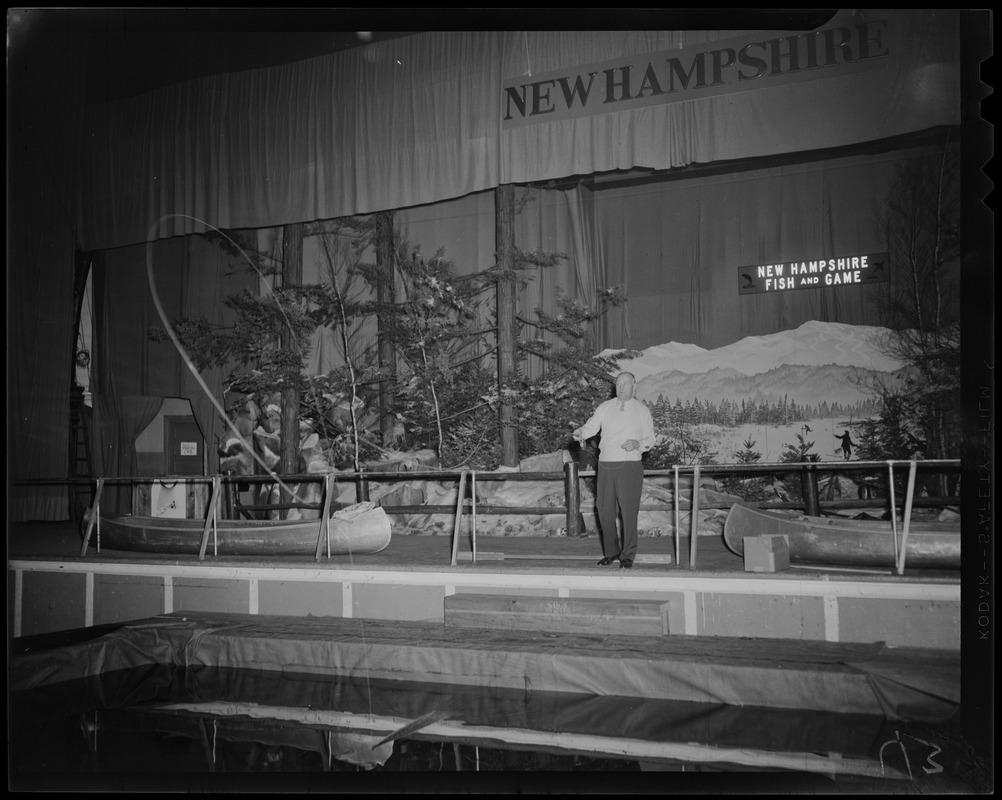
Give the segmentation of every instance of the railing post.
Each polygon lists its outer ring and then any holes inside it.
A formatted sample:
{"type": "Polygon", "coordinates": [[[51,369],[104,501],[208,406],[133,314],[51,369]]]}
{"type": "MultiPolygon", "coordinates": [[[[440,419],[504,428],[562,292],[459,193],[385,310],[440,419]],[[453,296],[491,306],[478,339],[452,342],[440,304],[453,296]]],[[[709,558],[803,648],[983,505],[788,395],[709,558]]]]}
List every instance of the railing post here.
{"type": "Polygon", "coordinates": [[[917,464],[915,459],[911,459],[909,466],[909,473],[906,494],[903,521],[903,527],[900,546],[898,550],[897,574],[901,575],[904,573],[907,548],[907,541],[909,532],[913,503],[917,464]]]}
{"type": "Polygon", "coordinates": [[[319,562],[321,558],[321,554],[324,541],[327,543],[327,557],[330,558],[330,536],[329,532],[330,522],[330,510],[334,487],[333,477],[331,473],[326,473],[324,479],[324,499],[318,534],[318,538],[315,556],[315,561],[319,562]]]}
{"type": "Polygon", "coordinates": [[[700,466],[698,462],[694,466],[692,485],[691,510],[690,545],[690,569],[695,569],[698,542],[699,502],[700,476],[700,466]]]}
{"type": "Polygon", "coordinates": [[[97,478],[95,492],[83,539],[82,548],[80,554],[81,559],[86,557],[90,538],[92,531],[96,524],[98,532],[98,552],[100,552],[100,502],[104,481],[102,478],[97,478]]]}
{"type": "Polygon", "coordinates": [[[895,564],[897,565],[899,558],[899,548],[897,524],[893,466],[894,466],[893,460],[887,460],[888,469],[889,495],[892,535],[894,546],[894,552],[895,564]]]}
{"type": "Polygon", "coordinates": [[[235,519],[235,508],[236,502],[235,493],[236,483],[232,479],[234,474],[232,470],[226,470],[223,474],[227,480],[225,492],[223,497],[224,503],[224,514],[227,519],[235,519]]]}
{"type": "Polygon", "coordinates": [[[459,534],[465,498],[467,470],[463,469],[460,474],[459,486],[457,500],[455,523],[452,546],[451,566],[457,566],[458,550],[459,534]]]}
{"type": "Polygon", "coordinates": [[[369,484],[367,479],[362,472],[360,472],[358,478],[356,486],[356,496],[357,502],[368,502],[370,498],[369,493],[369,484]]]}
{"type": "Polygon", "coordinates": [[[674,549],[675,565],[680,565],[680,519],[680,484],[679,467],[676,463],[674,467],[673,500],[674,516],[674,549]]]}
{"type": "Polygon", "coordinates": [[[811,464],[802,468],[801,477],[802,492],[805,504],[805,511],[807,515],[814,516],[820,516],[820,509],[817,480],[817,468],[811,464]]]}
{"type": "Polygon", "coordinates": [[[471,470],[470,479],[471,503],[472,509],[471,513],[472,533],[472,559],[474,563],[477,559],[476,526],[476,470],[471,470]]]}
{"type": "Polygon", "coordinates": [[[212,530],[214,541],[214,556],[217,555],[217,545],[216,534],[217,530],[216,521],[216,516],[221,494],[221,480],[220,476],[213,476],[212,481],[212,485],[211,496],[201,539],[198,560],[200,561],[204,560],[207,547],[209,530],[212,530]]]}
{"type": "Polygon", "coordinates": [[[580,516],[580,489],[577,462],[570,461],[565,464],[564,488],[566,513],[566,536],[571,537],[577,537],[581,535],[580,516]]]}

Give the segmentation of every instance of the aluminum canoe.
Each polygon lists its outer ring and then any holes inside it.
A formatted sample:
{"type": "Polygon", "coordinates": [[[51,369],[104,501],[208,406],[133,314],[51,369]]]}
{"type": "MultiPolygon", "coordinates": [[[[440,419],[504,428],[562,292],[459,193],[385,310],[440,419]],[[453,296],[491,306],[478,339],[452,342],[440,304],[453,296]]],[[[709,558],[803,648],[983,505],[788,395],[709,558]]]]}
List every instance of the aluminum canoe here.
{"type": "MultiPolygon", "coordinates": [[[[790,563],[859,567],[895,567],[895,536],[890,522],[870,521],[847,521],[846,525],[835,519],[786,516],[779,512],[755,508],[739,503],[731,508],[724,525],[725,546],[737,555],[744,555],[744,537],[782,535],[788,539],[790,563]]],[[[918,569],[959,570],[961,563],[961,538],[959,526],[954,523],[936,523],[922,522],[910,527],[906,541],[905,566],[918,569]]],[[[900,522],[897,529],[897,542],[902,540],[903,526],[900,522]]]]}

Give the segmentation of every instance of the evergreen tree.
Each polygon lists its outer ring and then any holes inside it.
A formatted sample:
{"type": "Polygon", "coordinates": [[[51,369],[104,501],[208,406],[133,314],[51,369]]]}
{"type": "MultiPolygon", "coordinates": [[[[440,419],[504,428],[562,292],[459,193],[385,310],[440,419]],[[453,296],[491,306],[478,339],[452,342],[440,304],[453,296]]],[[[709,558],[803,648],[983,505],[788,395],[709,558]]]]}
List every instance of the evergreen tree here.
{"type": "MultiPolygon", "coordinates": [[[[725,488],[729,493],[738,495],[749,501],[754,502],[766,499],[766,480],[760,476],[744,477],[733,474],[728,474],[724,481],[725,488]]],[[[758,463],[761,459],[762,455],[759,451],[755,450],[756,442],[749,437],[743,442],[743,449],[732,453],[739,464],[751,464],[758,463]]]]}
{"type": "Polygon", "coordinates": [[[761,458],[761,452],[754,450],[756,443],[749,436],[743,443],[743,450],[737,451],[733,454],[739,463],[744,464],[749,464],[758,462],[761,458]]]}
{"type": "MultiPolygon", "coordinates": [[[[903,381],[899,386],[876,385],[874,394],[883,402],[880,414],[867,420],[861,428],[861,455],[879,459],[895,457],[958,458],[961,440],[960,360],[960,196],[957,165],[960,151],[955,143],[949,140],[941,147],[926,147],[898,166],[884,201],[876,208],[876,219],[889,251],[895,253],[895,280],[885,285],[886,292],[879,300],[883,326],[891,331],[879,344],[884,351],[904,364],[903,381]]],[[[945,473],[929,491],[945,495],[949,493],[945,473]]]]}
{"type": "Polygon", "coordinates": [[[815,462],[820,460],[819,454],[809,452],[813,449],[815,442],[806,440],[804,433],[796,433],[797,444],[788,443],[784,445],[784,449],[780,457],[780,461],[784,463],[815,462]]]}

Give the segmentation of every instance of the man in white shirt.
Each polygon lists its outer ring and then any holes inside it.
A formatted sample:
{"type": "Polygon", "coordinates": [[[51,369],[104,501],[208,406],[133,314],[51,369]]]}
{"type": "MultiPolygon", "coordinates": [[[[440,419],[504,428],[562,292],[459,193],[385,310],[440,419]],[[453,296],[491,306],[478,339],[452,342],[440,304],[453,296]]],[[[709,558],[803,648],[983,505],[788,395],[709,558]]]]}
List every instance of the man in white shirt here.
{"type": "Polygon", "coordinates": [[[652,416],[647,406],[634,397],[636,382],[634,374],[625,372],[618,375],[616,381],[616,398],[603,402],[585,424],[573,431],[573,437],[580,443],[600,433],[596,499],[601,530],[604,556],[599,565],[608,565],[619,559],[621,568],[631,568],[637,551],[637,527],[643,480],[642,454],[654,447],[655,437],[652,416]],[[622,541],[620,545],[616,522],[620,512],[622,516],[622,541]]]}

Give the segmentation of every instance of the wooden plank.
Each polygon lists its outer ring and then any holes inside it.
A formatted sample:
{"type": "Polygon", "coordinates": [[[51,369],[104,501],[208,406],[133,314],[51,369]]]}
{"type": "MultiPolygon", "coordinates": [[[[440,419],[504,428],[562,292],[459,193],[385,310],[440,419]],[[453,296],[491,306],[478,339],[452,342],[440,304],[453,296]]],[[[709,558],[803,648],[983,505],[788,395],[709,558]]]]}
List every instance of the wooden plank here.
{"type": "MultiPolygon", "coordinates": [[[[582,561],[595,563],[595,555],[590,553],[586,554],[523,554],[493,553],[486,556],[508,560],[531,560],[582,561]]],[[[638,554],[634,560],[634,565],[653,564],[662,564],[669,565],[673,563],[671,554],[638,554]]],[[[459,553],[460,560],[464,560],[462,556],[466,556],[465,560],[472,560],[469,553],[459,553]]],[[[478,554],[478,561],[486,557],[482,554],[478,554]]]]}
{"type": "Polygon", "coordinates": [[[212,481],[212,493],[203,530],[198,557],[200,561],[204,559],[207,547],[209,531],[216,532],[216,511],[218,506],[221,493],[221,480],[219,476],[215,476],[212,481]]]}
{"type": "Polygon", "coordinates": [[[457,559],[460,525],[463,511],[467,471],[463,470],[460,474],[459,485],[455,515],[455,522],[452,541],[452,551],[450,564],[455,567],[457,559]]]}
{"type": "Polygon", "coordinates": [[[573,633],[601,633],[627,635],[663,636],[668,634],[668,601],[621,600],[601,598],[516,597],[467,593],[459,593],[446,597],[444,618],[446,627],[532,630],[573,633]]]}
{"type": "Polygon", "coordinates": [[[483,561],[492,560],[496,561],[505,559],[505,555],[503,552],[491,551],[486,552],[481,551],[477,553],[475,560],[472,552],[459,552],[457,555],[457,561],[464,562],[483,561]]]}

